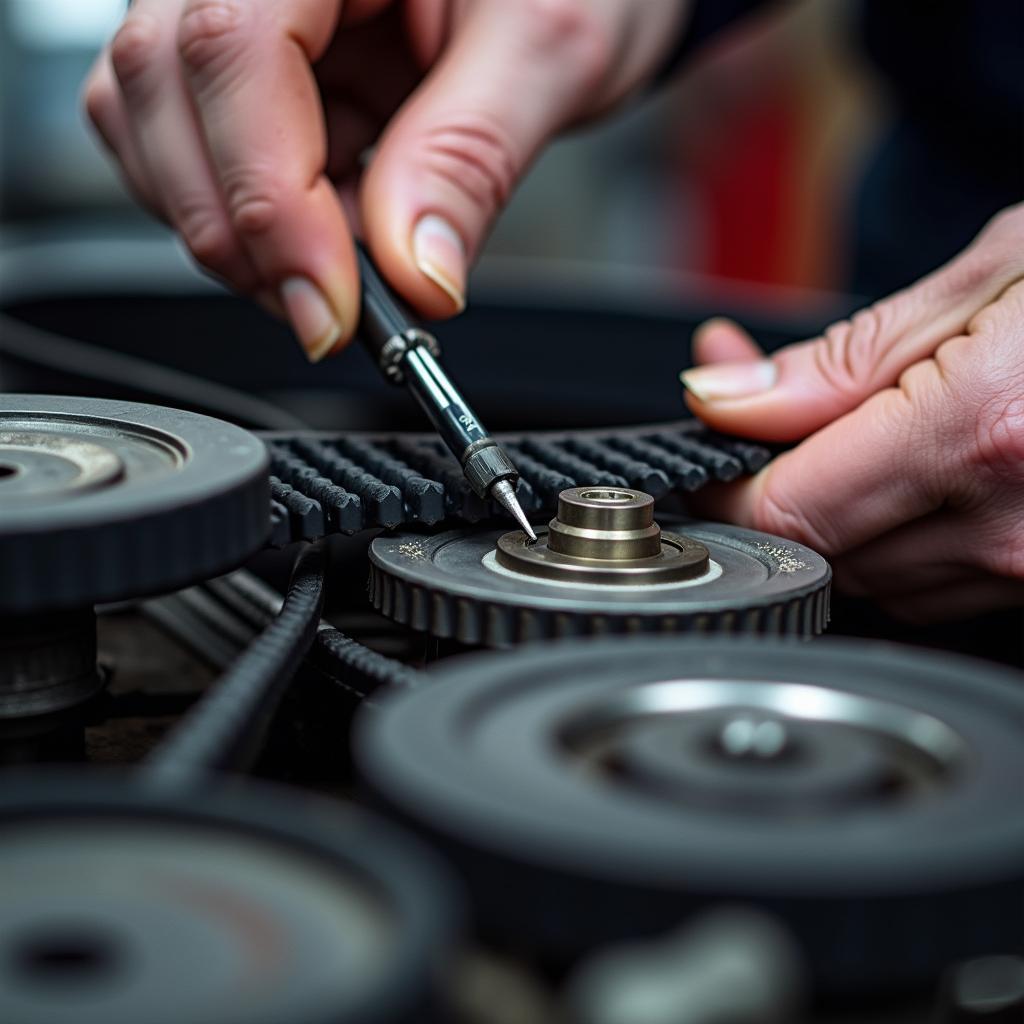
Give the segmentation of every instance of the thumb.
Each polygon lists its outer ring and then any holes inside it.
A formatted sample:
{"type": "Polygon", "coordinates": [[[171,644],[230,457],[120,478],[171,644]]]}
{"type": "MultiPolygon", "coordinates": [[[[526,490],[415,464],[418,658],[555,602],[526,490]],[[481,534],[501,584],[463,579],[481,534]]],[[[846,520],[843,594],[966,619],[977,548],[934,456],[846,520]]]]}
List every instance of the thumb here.
{"type": "Polygon", "coordinates": [[[963,333],[976,311],[995,298],[1017,274],[1012,260],[999,260],[992,249],[1002,243],[1002,235],[988,228],[964,254],[916,284],[828,328],[821,337],[782,348],[768,360],[739,355],[753,343],[740,327],[718,320],[716,349],[736,351],[728,360],[688,370],[681,375],[691,410],[715,429],[766,440],[787,441],[802,438],[860,405],[869,395],[895,384],[908,367],[931,356],[942,342],[963,333]]]}
{"type": "Polygon", "coordinates": [[[691,341],[692,357],[695,366],[714,363],[733,362],[752,362],[764,359],[765,353],[743,328],[730,319],[722,317],[716,317],[702,323],[694,330],[691,341]]]}
{"type": "Polygon", "coordinates": [[[460,311],[465,304],[467,268],[516,184],[544,142],[576,115],[593,84],[600,78],[607,55],[601,31],[591,20],[584,5],[550,5],[550,15],[538,4],[511,4],[504,0],[483,0],[471,5],[439,62],[391,121],[365,174],[360,205],[367,241],[379,266],[394,286],[424,315],[437,319],[460,311]]]}

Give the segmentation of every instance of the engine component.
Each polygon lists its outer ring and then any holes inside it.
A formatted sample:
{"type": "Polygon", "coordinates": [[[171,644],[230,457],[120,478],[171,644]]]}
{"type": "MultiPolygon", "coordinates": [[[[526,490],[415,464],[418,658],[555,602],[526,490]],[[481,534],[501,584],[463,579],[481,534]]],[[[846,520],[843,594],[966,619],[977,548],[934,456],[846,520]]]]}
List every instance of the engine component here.
{"type": "Polygon", "coordinates": [[[76,608],[171,589],[233,569],[263,544],[269,531],[268,459],[262,442],[247,431],[207,417],[161,407],[114,401],[43,396],[0,395],[0,613],[21,615],[58,608],[76,608]]]}
{"type": "Polygon", "coordinates": [[[48,715],[84,702],[102,687],[103,677],[95,665],[95,604],[164,591],[234,568],[263,544],[269,531],[267,457],[262,441],[242,429],[204,416],[152,406],[112,401],[42,396],[0,395],[0,654],[0,721],[48,715]]]}
{"type": "Polygon", "coordinates": [[[409,531],[377,536],[370,546],[370,594],[373,605],[389,617],[418,630],[465,643],[501,647],[536,639],[607,633],[678,632],[810,635],[822,632],[827,622],[831,570],[823,558],[804,546],[733,526],[662,517],[662,522],[685,533],[664,533],[653,520],[651,496],[623,488],[588,487],[562,491],[558,515],[546,529],[538,527],[539,542],[531,543],[522,532],[459,530],[433,536],[409,531]]]}
{"type": "Polygon", "coordinates": [[[622,639],[527,646],[512,654],[470,656],[432,671],[433,682],[363,712],[356,731],[357,764],[377,796],[446,847],[471,885],[484,928],[562,963],[598,946],[670,931],[694,913],[724,900],[752,905],[778,918],[799,943],[820,988],[835,991],[875,990],[934,981],[944,968],[962,959],[1012,950],[1024,932],[1024,825],[1016,783],[1024,774],[1024,679],[987,663],[889,646],[820,640],[807,645],[754,639],[622,639]]]}
{"type": "Polygon", "coordinates": [[[0,616],[0,733],[7,722],[44,715],[83,703],[103,686],[104,673],[97,665],[96,617],[91,608],[29,616],[0,616]]]}
{"type": "Polygon", "coordinates": [[[785,930],[765,915],[739,908],[724,907],[706,914],[671,935],[601,951],[574,974],[569,988],[574,1021],[584,1024],[754,1024],[787,1024],[799,1018],[804,973],[800,958],[785,930]]]}
{"type": "MultiPolygon", "coordinates": [[[[378,526],[433,525],[448,517],[474,523],[501,513],[496,503],[484,501],[473,491],[457,463],[433,435],[375,435],[334,437],[311,433],[268,433],[271,454],[273,543],[279,545],[338,532],[349,533],[378,526]]],[[[517,496],[528,513],[554,509],[559,492],[582,484],[639,489],[659,498],[671,492],[693,492],[712,480],[727,481],[762,468],[771,455],[765,447],[715,434],[693,420],[661,425],[568,432],[497,435],[521,473],[517,496]]]]}
{"type": "Polygon", "coordinates": [[[558,515],[533,539],[518,530],[499,537],[495,554],[496,563],[513,572],[549,579],[573,582],[642,585],[693,579],[707,574],[710,565],[707,548],[689,538],[663,532],[653,518],[654,501],[650,495],[634,490],[586,487],[563,490],[558,499],[558,515]]]}
{"type": "Polygon", "coordinates": [[[272,797],[238,785],[229,790],[180,791],[79,777],[6,783],[0,799],[0,1019],[25,1024],[181,1024],[356,1024],[428,1020],[437,966],[451,949],[454,931],[453,905],[447,879],[424,850],[362,813],[334,804],[325,809],[310,801],[305,815],[296,813],[294,795],[272,797]]]}

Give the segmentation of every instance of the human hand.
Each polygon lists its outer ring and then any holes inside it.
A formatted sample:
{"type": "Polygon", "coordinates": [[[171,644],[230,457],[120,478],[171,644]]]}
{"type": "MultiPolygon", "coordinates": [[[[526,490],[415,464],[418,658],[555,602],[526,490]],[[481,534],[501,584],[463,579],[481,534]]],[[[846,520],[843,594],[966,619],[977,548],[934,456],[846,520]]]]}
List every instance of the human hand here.
{"type": "Polygon", "coordinates": [[[175,229],[199,264],[231,285],[288,315],[310,359],[316,361],[348,341],[358,320],[359,288],[350,228],[361,230],[386,278],[426,317],[442,318],[464,307],[467,267],[514,186],[547,139],[567,126],[602,112],[645,82],[672,44],[684,6],[682,0],[637,3],[603,0],[135,0],[121,27],[92,70],[84,91],[86,109],[139,199],[175,229]],[[378,146],[362,175],[359,159],[375,141],[378,146]]]}
{"type": "Polygon", "coordinates": [[[694,334],[694,361],[703,365],[682,374],[690,409],[714,429],[770,441],[804,440],[749,480],[711,491],[704,512],[803,542],[833,558],[837,586],[856,595],[871,595],[893,614],[916,621],[947,620],[1024,602],[1024,207],[1003,210],[959,257],[914,285],[828,329],[821,338],[788,346],[767,359],[740,327],[722,319],[705,324],[694,334]]]}

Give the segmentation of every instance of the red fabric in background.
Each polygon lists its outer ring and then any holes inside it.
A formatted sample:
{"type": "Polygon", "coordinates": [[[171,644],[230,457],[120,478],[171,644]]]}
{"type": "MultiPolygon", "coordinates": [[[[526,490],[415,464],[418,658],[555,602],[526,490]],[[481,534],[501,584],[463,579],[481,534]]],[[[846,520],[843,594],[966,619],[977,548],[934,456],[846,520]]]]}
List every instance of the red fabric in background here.
{"type": "Polygon", "coordinates": [[[773,284],[792,284],[799,273],[793,248],[793,228],[799,219],[799,199],[794,188],[800,139],[797,111],[782,97],[774,97],[771,101],[745,110],[716,144],[714,157],[697,168],[696,190],[705,208],[707,229],[704,270],[714,275],[773,284]]]}

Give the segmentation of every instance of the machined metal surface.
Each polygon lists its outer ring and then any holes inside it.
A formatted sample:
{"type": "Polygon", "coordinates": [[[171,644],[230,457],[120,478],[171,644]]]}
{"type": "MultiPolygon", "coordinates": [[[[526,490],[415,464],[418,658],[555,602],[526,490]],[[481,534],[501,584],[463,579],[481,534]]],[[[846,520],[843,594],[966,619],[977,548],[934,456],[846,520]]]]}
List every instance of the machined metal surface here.
{"type": "MultiPolygon", "coordinates": [[[[376,609],[415,629],[468,644],[503,647],[530,640],[578,635],[651,632],[750,633],[805,636],[822,632],[827,622],[831,571],[824,558],[801,545],[737,527],[664,516],[661,524],[675,528],[661,535],[661,554],[643,559],[585,559],[549,551],[550,530],[531,546],[523,534],[491,529],[452,531],[435,535],[406,531],[378,536],[370,546],[370,598],[376,609]]],[[[600,512],[613,523],[625,509],[607,509],[600,512]]],[[[611,545],[630,552],[629,544],[613,538],[611,545]]],[[[639,516],[646,503],[640,500],[629,515],[639,516]]],[[[604,544],[597,534],[583,543],[604,544]]],[[[567,543],[580,547],[578,532],[567,543]]]]}
{"type": "Polygon", "coordinates": [[[654,498],[643,492],[621,488],[582,487],[564,490],[559,497],[557,513],[545,529],[538,529],[535,542],[518,530],[498,538],[495,558],[498,564],[510,571],[544,579],[631,586],[695,579],[710,571],[707,547],[685,536],[663,532],[654,520],[654,498]]]}
{"type": "Polygon", "coordinates": [[[44,396],[4,395],[0,397],[0,612],[7,614],[74,608],[170,589],[232,569],[263,544],[269,530],[268,460],[262,441],[246,431],[215,419],[167,408],[115,401],[44,396]]]}
{"type": "Polygon", "coordinates": [[[434,966],[452,942],[454,920],[447,880],[424,850],[354,808],[331,804],[328,812],[308,798],[300,811],[294,797],[252,786],[173,793],[121,779],[78,776],[6,783],[0,803],[0,1019],[21,1024],[181,1024],[360,1024],[421,1021],[435,982],[434,966]]]}
{"type": "Polygon", "coordinates": [[[96,663],[96,617],[92,608],[28,616],[0,616],[0,721],[49,714],[80,704],[97,692],[103,686],[103,674],[96,663]]]}
{"type": "Polygon", "coordinates": [[[510,480],[513,485],[518,478],[518,472],[508,457],[497,444],[489,439],[475,442],[468,447],[461,457],[463,470],[470,485],[479,497],[487,498],[495,482],[499,480],[510,480]]]}
{"type": "Polygon", "coordinates": [[[108,485],[123,477],[125,470],[124,462],[115,451],[108,447],[70,436],[56,435],[33,431],[8,431],[0,433],[0,479],[5,480],[4,499],[11,501],[22,499],[34,500],[45,495],[74,493],[108,485]]]}
{"type": "Polygon", "coordinates": [[[432,682],[363,715],[357,731],[357,760],[374,791],[445,845],[470,879],[485,922],[559,961],[595,946],[670,930],[702,907],[723,901],[755,905],[779,917],[797,938],[820,986],[837,991],[915,985],[963,958],[1014,949],[1024,931],[1024,824],[1014,783],[1024,772],[1024,680],[1019,674],[974,661],[898,647],[820,640],[808,645],[741,639],[624,639],[608,643],[533,644],[513,654],[473,656],[431,671],[432,682]]]}

